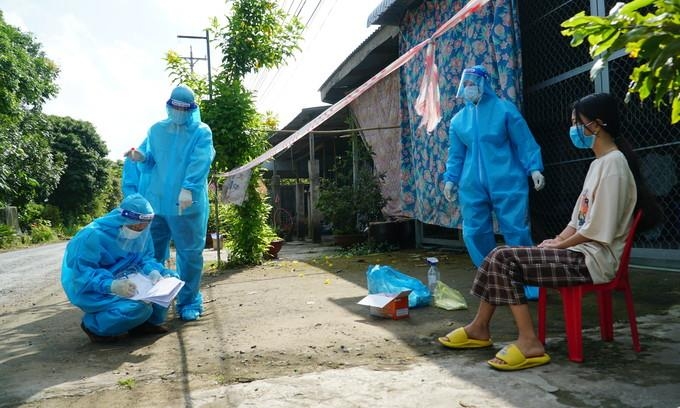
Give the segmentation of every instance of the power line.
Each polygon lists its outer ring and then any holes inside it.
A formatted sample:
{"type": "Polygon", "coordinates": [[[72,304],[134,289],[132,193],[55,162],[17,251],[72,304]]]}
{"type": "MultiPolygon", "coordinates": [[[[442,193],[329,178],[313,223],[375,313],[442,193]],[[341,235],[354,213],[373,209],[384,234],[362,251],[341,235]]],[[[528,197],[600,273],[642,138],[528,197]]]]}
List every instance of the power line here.
{"type": "Polygon", "coordinates": [[[301,2],[297,11],[296,12],[295,17],[298,17],[299,19],[299,16],[306,3],[306,0],[301,0],[301,2]]]}
{"type": "MultiPolygon", "coordinates": [[[[252,87],[254,91],[259,92],[264,85],[270,78],[272,70],[268,69],[263,71],[258,72],[255,76],[252,87]]],[[[292,10],[296,0],[291,0],[291,2],[288,6],[288,8],[285,13],[290,16],[292,10]]],[[[286,6],[287,0],[284,0],[280,6],[282,11],[286,6]]],[[[296,9],[297,12],[299,12],[301,2],[296,9]]],[[[279,68],[276,68],[277,73],[279,68]]]]}
{"type": "Polygon", "coordinates": [[[319,7],[322,2],[322,0],[318,0],[317,4],[312,12],[312,13],[305,24],[305,30],[313,18],[317,11],[319,7]]]}
{"type": "MultiPolygon", "coordinates": [[[[254,80],[251,80],[252,84],[252,88],[255,92],[259,92],[264,85],[271,76],[272,70],[268,69],[267,70],[259,71],[255,76],[254,80]]],[[[295,3],[295,0],[291,0],[291,1],[286,12],[287,15],[291,15],[290,11],[295,3]]],[[[286,7],[287,0],[283,0],[280,5],[281,10],[285,9],[286,7]]],[[[278,73],[278,68],[276,68],[278,73]]],[[[299,9],[299,5],[297,8],[299,9]]]]}
{"type": "MultiPolygon", "coordinates": [[[[332,12],[334,8],[337,3],[337,0],[335,0],[318,29],[316,30],[312,40],[309,41],[310,47],[312,45],[323,28],[328,18],[332,12]]],[[[281,68],[277,68],[273,78],[269,82],[269,83],[264,89],[259,97],[266,98],[269,93],[271,88],[279,74],[281,68]]],[[[317,5],[308,19],[308,23],[311,22],[313,18],[316,14],[320,6],[323,1],[319,0],[317,5]]],[[[306,23],[304,30],[306,30],[309,25],[306,23]]],[[[296,67],[299,63],[299,61],[296,61],[296,67]]],[[[278,100],[280,97],[276,99],[278,100]]]]}

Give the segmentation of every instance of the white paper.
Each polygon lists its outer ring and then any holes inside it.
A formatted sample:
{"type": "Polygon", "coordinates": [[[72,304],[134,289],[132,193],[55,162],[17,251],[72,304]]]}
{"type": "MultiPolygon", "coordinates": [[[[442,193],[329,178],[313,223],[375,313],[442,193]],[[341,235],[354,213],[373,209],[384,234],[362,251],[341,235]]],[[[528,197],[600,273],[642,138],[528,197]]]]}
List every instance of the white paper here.
{"type": "Polygon", "coordinates": [[[135,284],[137,289],[137,294],[130,299],[152,302],[167,308],[183,286],[186,283],[174,277],[169,277],[161,279],[154,285],[148,277],[139,273],[132,273],[126,277],[135,284]]]}

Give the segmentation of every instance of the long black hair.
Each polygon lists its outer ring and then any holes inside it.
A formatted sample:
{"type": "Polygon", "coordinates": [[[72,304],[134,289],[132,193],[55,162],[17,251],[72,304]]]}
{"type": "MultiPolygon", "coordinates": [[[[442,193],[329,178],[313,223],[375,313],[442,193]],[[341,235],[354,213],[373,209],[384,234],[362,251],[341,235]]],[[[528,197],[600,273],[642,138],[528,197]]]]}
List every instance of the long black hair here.
{"type": "Polygon", "coordinates": [[[606,93],[596,93],[585,96],[573,104],[573,110],[577,117],[582,115],[590,120],[600,119],[600,124],[612,137],[615,144],[624,155],[635,180],[637,192],[637,200],[635,210],[643,209],[643,217],[640,222],[638,229],[642,231],[649,230],[661,222],[663,215],[656,198],[647,187],[640,170],[639,158],[628,141],[621,134],[617,99],[606,93]]]}

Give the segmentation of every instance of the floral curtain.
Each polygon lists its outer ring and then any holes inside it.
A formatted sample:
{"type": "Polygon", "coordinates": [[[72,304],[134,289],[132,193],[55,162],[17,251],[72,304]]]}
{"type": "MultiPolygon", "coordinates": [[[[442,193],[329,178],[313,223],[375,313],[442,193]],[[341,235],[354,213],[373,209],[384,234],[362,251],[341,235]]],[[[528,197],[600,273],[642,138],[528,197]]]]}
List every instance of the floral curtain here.
{"type": "MultiPolygon", "coordinates": [[[[455,97],[462,70],[473,65],[484,65],[491,75],[494,86],[499,96],[511,100],[521,107],[521,64],[519,26],[515,0],[492,0],[435,41],[436,49],[435,60],[439,70],[442,119],[434,131],[428,134],[424,128],[418,128],[420,120],[414,109],[424,69],[424,51],[400,69],[401,95],[401,209],[404,214],[429,224],[447,227],[460,227],[461,217],[457,202],[449,203],[443,196],[443,177],[448,151],[448,128],[450,120],[462,105],[455,97]]],[[[468,1],[456,0],[433,0],[424,2],[415,9],[407,11],[401,25],[400,54],[431,36],[440,25],[452,17],[468,1]]]]}

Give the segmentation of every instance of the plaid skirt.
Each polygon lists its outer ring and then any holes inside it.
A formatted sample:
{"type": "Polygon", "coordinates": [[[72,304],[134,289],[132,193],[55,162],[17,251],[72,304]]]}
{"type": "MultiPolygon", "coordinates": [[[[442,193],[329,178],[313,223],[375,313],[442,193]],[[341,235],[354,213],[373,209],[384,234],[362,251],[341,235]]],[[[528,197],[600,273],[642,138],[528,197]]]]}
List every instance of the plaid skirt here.
{"type": "Polygon", "coordinates": [[[489,253],[477,271],[470,293],[493,305],[523,304],[527,303],[524,292],[523,285],[527,285],[543,287],[561,287],[592,283],[592,279],[586,266],[584,254],[566,249],[511,246],[499,246],[489,253]]]}

